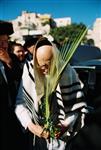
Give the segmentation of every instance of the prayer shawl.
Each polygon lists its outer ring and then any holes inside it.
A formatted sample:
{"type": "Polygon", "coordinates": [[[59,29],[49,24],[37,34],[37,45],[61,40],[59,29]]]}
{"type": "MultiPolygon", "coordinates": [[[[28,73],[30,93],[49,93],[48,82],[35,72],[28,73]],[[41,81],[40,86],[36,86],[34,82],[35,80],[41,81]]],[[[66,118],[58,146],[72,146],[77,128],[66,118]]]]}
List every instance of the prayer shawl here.
{"type": "MultiPolygon", "coordinates": [[[[47,144],[47,148],[50,150],[53,149],[64,150],[67,141],[67,137],[72,136],[70,135],[74,136],[77,132],[83,125],[84,115],[87,111],[86,110],[86,104],[83,100],[83,95],[81,87],[81,84],[75,71],[70,65],[67,65],[62,74],[58,84],[53,92],[54,93],[48,93],[50,94],[49,98],[50,110],[50,117],[52,117],[52,122],[55,126],[60,125],[61,127],[61,133],[59,138],[50,139],[50,144],[48,140],[46,140],[47,144]]],[[[25,129],[27,128],[28,123],[32,121],[36,124],[44,125],[45,111],[43,104],[45,104],[45,99],[44,99],[46,87],[46,76],[41,73],[37,66],[36,54],[36,50],[34,50],[33,59],[34,60],[28,61],[27,61],[24,67],[22,79],[18,93],[17,98],[17,104],[15,112],[16,112],[18,118],[25,129]],[[34,67],[33,65],[34,62],[34,67]]],[[[53,56],[51,61],[50,70],[51,71],[53,71],[53,74],[48,73],[48,77],[52,75],[52,78],[55,78],[57,74],[58,68],[62,66],[63,64],[63,60],[61,59],[57,60],[59,52],[53,45],[52,52],[53,50],[53,56]]],[[[49,84],[53,86],[54,83],[50,79],[49,83],[50,82],[49,84]]]]}
{"type": "MultiPolygon", "coordinates": [[[[18,92],[18,94],[16,100],[16,105],[24,104],[22,105],[27,108],[27,111],[32,120],[36,123],[39,123],[39,113],[38,115],[39,109],[39,103],[40,105],[41,101],[39,101],[39,96],[38,98],[36,90],[35,79],[34,74],[32,61],[27,61],[25,65],[24,66],[23,74],[22,78],[18,92]]],[[[57,86],[57,98],[59,103],[61,103],[58,105],[61,105],[61,109],[65,109],[64,108],[62,101],[60,90],[59,86],[57,86]]],[[[26,128],[26,121],[20,121],[24,123],[21,124],[26,128]]],[[[64,110],[62,113],[62,110],[60,115],[62,119],[64,116],[64,110]]],[[[21,118],[21,114],[18,113],[17,116],[21,118]]],[[[39,90],[40,92],[40,88],[41,88],[40,86],[39,90]]],[[[52,103],[56,104],[53,102],[52,102],[52,103]]],[[[42,98],[41,96],[40,98],[42,98]]]]}
{"type": "MultiPolygon", "coordinates": [[[[60,79],[59,85],[57,86],[56,93],[58,109],[58,118],[60,122],[66,126],[68,126],[68,130],[66,130],[65,135],[64,133],[65,137],[72,135],[71,134],[72,132],[74,136],[77,132],[77,130],[75,130],[75,126],[80,129],[84,124],[83,122],[84,120],[84,115],[87,111],[86,107],[86,103],[83,100],[83,94],[81,86],[81,82],[80,82],[76,73],[74,69],[69,65],[68,65],[66,69],[63,73],[60,79]],[[79,126],[77,123],[79,120],[79,126]]],[[[40,102],[36,92],[35,77],[33,69],[33,61],[27,61],[24,66],[23,74],[17,97],[16,100],[16,111],[15,109],[16,114],[22,125],[26,130],[28,124],[32,119],[36,124],[40,124],[40,119],[39,108],[38,106],[40,102]]],[[[60,140],[61,146],[65,147],[66,142],[65,144],[64,142],[60,140]]],[[[51,147],[52,147],[52,143],[49,144],[47,140],[48,145],[47,143],[48,148],[51,147]]],[[[57,139],[55,139],[54,142],[56,143],[57,139]]],[[[64,139],[64,135],[63,137],[62,140],[64,139]]],[[[59,149],[59,146],[56,147],[59,149]]],[[[40,92],[40,88],[41,88],[40,86],[39,90],[40,92]]]]}

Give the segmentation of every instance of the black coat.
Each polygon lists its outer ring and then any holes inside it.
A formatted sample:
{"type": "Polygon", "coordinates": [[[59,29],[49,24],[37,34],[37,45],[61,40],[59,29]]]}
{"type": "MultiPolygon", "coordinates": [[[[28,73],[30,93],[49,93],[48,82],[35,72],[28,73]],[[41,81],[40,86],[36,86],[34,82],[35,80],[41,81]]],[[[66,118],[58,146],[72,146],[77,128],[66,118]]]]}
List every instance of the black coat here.
{"type": "Polygon", "coordinates": [[[4,64],[5,72],[8,82],[6,82],[2,73],[0,69],[0,140],[0,150],[7,150],[5,149],[12,150],[16,149],[21,150],[25,149],[26,145],[24,144],[27,143],[23,140],[25,140],[25,137],[19,122],[14,112],[15,101],[16,93],[17,95],[17,90],[22,73],[19,68],[18,64],[14,63],[13,66],[12,70],[7,67],[6,64],[4,64]]]}

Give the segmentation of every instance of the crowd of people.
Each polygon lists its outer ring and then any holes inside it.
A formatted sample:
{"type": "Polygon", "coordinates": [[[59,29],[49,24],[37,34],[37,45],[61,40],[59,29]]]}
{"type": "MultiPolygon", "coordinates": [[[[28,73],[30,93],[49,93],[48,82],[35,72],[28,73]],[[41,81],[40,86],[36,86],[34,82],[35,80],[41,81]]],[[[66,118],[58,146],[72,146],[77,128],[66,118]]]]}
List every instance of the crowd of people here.
{"type": "MultiPolygon", "coordinates": [[[[12,23],[4,21],[0,21],[0,105],[1,131],[0,135],[1,137],[1,141],[0,146],[1,150],[6,150],[6,146],[10,150],[14,150],[15,148],[19,150],[76,150],[85,149],[90,150],[89,140],[96,143],[96,140],[86,139],[87,131],[90,135],[89,126],[89,121],[92,116],[86,118],[86,116],[89,116],[89,111],[83,91],[82,83],[75,69],[72,68],[70,64],[67,64],[56,86],[56,88],[50,95],[48,103],[49,103],[49,110],[51,115],[53,126],[55,126],[60,130],[55,133],[53,137],[51,136],[50,129],[45,127],[44,121],[45,117],[45,94],[47,86],[46,83],[47,78],[52,69],[54,63],[54,74],[57,73],[58,67],[56,66],[61,66],[62,62],[57,65],[56,60],[57,55],[60,53],[55,43],[51,42],[46,38],[42,36],[38,37],[32,37],[26,40],[23,46],[19,43],[9,41],[9,36],[14,32],[13,29],[12,23]]],[[[100,150],[101,146],[100,144],[96,145],[95,143],[95,149],[96,147],[100,150]]]]}

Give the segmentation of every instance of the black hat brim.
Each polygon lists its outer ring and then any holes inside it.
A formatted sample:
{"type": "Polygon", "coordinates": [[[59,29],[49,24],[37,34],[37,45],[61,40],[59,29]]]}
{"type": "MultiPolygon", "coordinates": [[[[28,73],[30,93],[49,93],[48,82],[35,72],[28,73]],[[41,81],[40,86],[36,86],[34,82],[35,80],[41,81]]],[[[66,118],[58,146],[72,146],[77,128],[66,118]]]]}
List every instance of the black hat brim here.
{"type": "Polygon", "coordinates": [[[4,34],[9,35],[10,35],[14,33],[13,26],[11,22],[4,21],[0,20],[0,35],[6,35],[4,34]]]}

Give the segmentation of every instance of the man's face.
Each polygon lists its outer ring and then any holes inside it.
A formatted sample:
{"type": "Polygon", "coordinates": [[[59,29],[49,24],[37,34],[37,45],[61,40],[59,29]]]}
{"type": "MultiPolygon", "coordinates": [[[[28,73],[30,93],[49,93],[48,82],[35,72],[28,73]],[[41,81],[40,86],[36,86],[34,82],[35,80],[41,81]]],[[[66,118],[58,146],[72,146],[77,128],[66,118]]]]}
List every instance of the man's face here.
{"type": "Polygon", "coordinates": [[[48,74],[50,68],[52,57],[53,57],[52,46],[50,46],[44,45],[46,46],[39,47],[37,50],[36,59],[37,57],[37,67],[40,69],[41,73],[45,75],[48,74]]]}
{"type": "Polygon", "coordinates": [[[0,50],[7,50],[8,48],[8,36],[6,35],[0,35],[0,50]]]}
{"type": "Polygon", "coordinates": [[[25,59],[25,52],[23,47],[21,46],[15,46],[13,52],[18,58],[21,62],[22,61],[25,59]]]}
{"type": "Polygon", "coordinates": [[[30,53],[33,54],[35,45],[33,45],[27,48],[30,53]]]}

